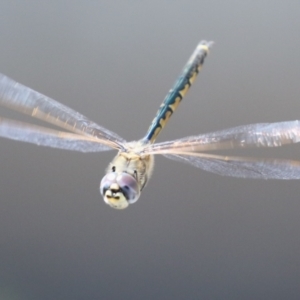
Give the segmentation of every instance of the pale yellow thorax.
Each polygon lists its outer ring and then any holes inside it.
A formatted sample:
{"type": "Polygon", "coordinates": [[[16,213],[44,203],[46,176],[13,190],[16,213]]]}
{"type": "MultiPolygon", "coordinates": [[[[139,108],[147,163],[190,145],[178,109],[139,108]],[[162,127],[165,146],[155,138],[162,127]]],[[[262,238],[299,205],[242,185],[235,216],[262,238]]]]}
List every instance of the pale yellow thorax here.
{"type": "Polygon", "coordinates": [[[154,165],[154,159],[153,155],[143,155],[137,154],[139,149],[141,149],[141,142],[131,142],[126,145],[127,151],[125,152],[120,151],[112,161],[107,168],[106,173],[109,173],[113,171],[119,173],[125,172],[133,176],[137,181],[140,187],[140,191],[145,187],[148,180],[151,177],[154,165]]]}

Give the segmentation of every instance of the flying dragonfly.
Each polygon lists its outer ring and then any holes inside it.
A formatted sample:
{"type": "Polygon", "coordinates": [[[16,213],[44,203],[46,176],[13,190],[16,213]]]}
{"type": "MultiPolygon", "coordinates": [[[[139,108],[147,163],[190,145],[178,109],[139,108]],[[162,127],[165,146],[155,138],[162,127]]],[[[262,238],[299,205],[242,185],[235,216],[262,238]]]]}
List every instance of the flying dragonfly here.
{"type": "Polygon", "coordinates": [[[210,151],[228,149],[271,147],[278,147],[288,144],[298,143],[300,139],[300,126],[299,121],[293,121],[274,123],[264,123],[241,126],[201,135],[187,137],[167,142],[155,143],[156,138],[165,126],[196,78],[213,43],[202,40],[197,46],[178,79],[163,101],[145,136],[137,141],[127,142],[116,134],[93,122],[81,114],[62,104],[29,88],[18,83],[6,76],[0,74],[0,105],[41,120],[61,128],[63,130],[58,130],[0,117],[0,136],[11,139],[45,146],[82,152],[100,152],[114,149],[119,152],[109,165],[100,184],[100,192],[107,204],[116,209],[124,209],[139,199],[141,192],[146,185],[152,174],[154,163],[154,156],[159,154],[171,159],[188,163],[198,168],[221,175],[244,178],[275,179],[300,179],[300,161],[273,159],[263,159],[235,156],[225,156],[206,153],[210,151]]]}

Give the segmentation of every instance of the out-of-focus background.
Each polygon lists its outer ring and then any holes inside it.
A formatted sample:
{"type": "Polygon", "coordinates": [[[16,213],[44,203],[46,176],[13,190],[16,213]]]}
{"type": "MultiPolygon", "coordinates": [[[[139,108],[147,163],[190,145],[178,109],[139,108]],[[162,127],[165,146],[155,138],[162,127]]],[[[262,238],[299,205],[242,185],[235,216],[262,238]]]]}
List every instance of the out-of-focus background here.
{"type": "MultiPolygon", "coordinates": [[[[137,203],[124,211],[117,211],[108,207],[101,198],[98,188],[106,167],[116,153],[82,154],[0,139],[0,300],[98,299],[299,299],[300,291],[300,181],[257,181],[222,177],[157,156],[154,175],[137,203]]],[[[200,39],[214,40],[215,44],[200,76],[159,138],[163,141],[249,123],[286,121],[300,118],[300,56],[300,1],[154,1],[2,1],[0,8],[0,72],[71,107],[128,140],[138,139],[144,135],[161,102],[200,39]]],[[[300,145],[264,151],[246,151],[245,155],[262,155],[268,157],[284,157],[300,160],[300,145]]],[[[0,115],[22,119],[20,115],[1,108],[0,115]]]]}

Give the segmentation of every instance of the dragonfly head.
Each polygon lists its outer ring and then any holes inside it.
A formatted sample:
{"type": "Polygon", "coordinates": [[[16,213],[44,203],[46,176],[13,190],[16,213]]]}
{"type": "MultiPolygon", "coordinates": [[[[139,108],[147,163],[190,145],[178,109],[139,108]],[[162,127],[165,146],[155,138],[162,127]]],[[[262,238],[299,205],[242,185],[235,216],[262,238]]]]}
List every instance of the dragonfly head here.
{"type": "Polygon", "coordinates": [[[113,208],[118,209],[123,209],[127,208],[129,204],[135,203],[138,199],[140,195],[140,192],[137,180],[129,174],[124,172],[119,173],[117,172],[111,172],[106,174],[101,181],[100,186],[100,192],[103,197],[105,202],[113,208]]]}

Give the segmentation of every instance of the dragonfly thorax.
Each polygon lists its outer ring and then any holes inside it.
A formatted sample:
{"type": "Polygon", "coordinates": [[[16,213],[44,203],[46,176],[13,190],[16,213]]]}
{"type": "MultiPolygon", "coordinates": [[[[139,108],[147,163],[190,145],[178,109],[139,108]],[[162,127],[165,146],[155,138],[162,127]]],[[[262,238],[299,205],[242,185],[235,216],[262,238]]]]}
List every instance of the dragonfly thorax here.
{"type": "Polygon", "coordinates": [[[127,208],[129,204],[135,203],[139,199],[141,191],[145,186],[152,173],[154,159],[152,155],[142,156],[132,152],[119,152],[118,154],[109,165],[107,169],[106,174],[101,181],[100,186],[100,191],[106,203],[112,207],[118,209],[122,209],[127,208]]]}

